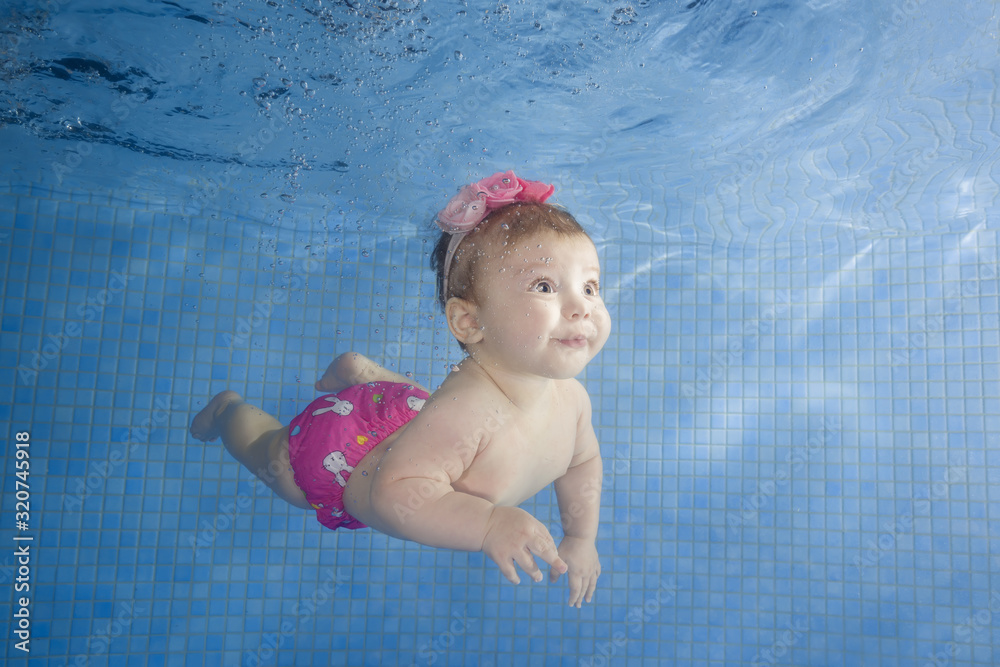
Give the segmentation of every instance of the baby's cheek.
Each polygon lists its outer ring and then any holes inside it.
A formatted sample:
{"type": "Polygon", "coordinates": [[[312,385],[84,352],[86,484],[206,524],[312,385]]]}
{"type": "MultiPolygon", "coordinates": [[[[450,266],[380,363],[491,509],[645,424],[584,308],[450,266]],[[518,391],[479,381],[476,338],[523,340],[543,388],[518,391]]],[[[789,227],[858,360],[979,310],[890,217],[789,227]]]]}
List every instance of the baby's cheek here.
{"type": "Polygon", "coordinates": [[[612,321],[607,310],[603,307],[597,311],[597,323],[599,328],[603,333],[605,340],[606,340],[610,333],[612,328],[612,321]]]}

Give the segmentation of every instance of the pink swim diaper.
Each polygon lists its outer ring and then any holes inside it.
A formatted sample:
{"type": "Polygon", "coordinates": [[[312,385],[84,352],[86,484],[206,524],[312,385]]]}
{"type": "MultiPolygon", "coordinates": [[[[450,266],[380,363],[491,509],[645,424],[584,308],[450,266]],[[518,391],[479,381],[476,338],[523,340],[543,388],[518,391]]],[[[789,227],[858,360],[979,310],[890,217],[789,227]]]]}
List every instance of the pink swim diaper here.
{"type": "Polygon", "coordinates": [[[366,526],[345,511],[343,494],[351,473],[368,452],[415,417],[428,397],[427,392],[406,383],[375,382],[349,387],[335,394],[323,396],[315,400],[289,424],[289,453],[295,481],[315,510],[320,523],[331,529],[339,528],[358,529],[366,526]]]}

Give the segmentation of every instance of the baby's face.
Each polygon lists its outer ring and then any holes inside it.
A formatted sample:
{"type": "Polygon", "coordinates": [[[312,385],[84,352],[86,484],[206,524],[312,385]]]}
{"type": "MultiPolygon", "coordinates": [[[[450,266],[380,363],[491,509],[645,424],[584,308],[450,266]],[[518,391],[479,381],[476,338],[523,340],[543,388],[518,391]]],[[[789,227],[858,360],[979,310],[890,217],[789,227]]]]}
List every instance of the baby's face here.
{"type": "Polygon", "coordinates": [[[600,268],[596,250],[591,240],[584,235],[560,236],[552,232],[545,232],[500,248],[477,268],[477,319],[484,336],[476,352],[480,363],[491,362],[508,370],[561,379],[577,376],[603,347],[610,333],[610,319],[599,292],[600,268]]]}

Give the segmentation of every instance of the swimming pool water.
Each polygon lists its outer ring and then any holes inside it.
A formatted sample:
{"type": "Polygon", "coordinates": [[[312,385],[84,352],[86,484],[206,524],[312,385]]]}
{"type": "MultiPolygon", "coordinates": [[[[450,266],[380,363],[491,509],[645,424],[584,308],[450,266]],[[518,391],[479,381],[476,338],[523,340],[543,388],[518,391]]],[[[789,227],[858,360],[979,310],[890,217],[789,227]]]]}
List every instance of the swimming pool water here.
{"type": "MultiPolygon", "coordinates": [[[[0,415],[4,429],[0,620],[8,665],[993,665],[1000,655],[1000,331],[996,3],[857,2],[511,3],[361,3],[68,3],[11,3],[3,38],[0,210],[3,273],[0,415]],[[603,264],[602,286],[616,327],[605,350],[581,377],[593,399],[605,470],[599,549],[604,569],[594,603],[569,610],[565,584],[509,585],[482,555],[431,549],[367,531],[333,533],[255,486],[218,443],[198,444],[186,433],[191,418],[213,393],[231,387],[287,422],[315,394],[311,384],[334,355],[352,348],[435,386],[461,356],[435,309],[429,218],[462,183],[507,167],[557,184],[555,197],[592,229],[603,264]],[[19,596],[29,595],[30,655],[18,650],[19,596]],[[17,491],[31,494],[27,530],[17,530],[17,491]],[[29,452],[30,474],[17,478],[18,449],[29,452]]],[[[558,509],[548,489],[523,506],[558,533],[558,509]]]]}

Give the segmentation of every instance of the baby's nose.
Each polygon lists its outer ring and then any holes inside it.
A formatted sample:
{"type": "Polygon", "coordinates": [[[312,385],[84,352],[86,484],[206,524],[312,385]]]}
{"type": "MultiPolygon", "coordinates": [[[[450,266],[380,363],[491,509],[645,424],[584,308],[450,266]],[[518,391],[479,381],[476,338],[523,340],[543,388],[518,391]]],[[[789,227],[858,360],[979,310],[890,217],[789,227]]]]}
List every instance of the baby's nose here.
{"type": "Polygon", "coordinates": [[[570,319],[583,318],[589,317],[591,308],[589,303],[583,295],[572,294],[567,297],[563,308],[564,316],[570,319]]]}

